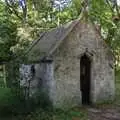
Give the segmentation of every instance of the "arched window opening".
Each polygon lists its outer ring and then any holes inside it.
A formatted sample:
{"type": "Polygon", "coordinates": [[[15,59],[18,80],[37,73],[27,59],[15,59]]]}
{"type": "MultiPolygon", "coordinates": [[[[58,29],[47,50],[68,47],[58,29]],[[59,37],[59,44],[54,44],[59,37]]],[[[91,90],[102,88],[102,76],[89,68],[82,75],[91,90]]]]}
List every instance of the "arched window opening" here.
{"type": "Polygon", "coordinates": [[[91,74],[91,61],[88,56],[84,54],[81,58],[80,61],[80,84],[82,96],[82,104],[90,104],[90,88],[91,74]]]}

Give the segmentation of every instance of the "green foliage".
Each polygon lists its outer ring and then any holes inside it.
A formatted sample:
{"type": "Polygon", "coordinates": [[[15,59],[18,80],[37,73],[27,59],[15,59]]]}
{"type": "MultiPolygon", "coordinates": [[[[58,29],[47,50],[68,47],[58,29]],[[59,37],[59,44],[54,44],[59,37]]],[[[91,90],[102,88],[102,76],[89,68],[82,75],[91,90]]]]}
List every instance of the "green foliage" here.
{"type": "Polygon", "coordinates": [[[40,92],[35,93],[33,97],[34,98],[29,98],[30,104],[33,103],[34,104],[34,108],[37,108],[39,106],[41,108],[47,109],[48,108],[52,108],[52,104],[49,99],[49,97],[47,93],[41,90],[38,91],[40,92]]]}
{"type": "Polygon", "coordinates": [[[20,60],[16,61],[18,60],[14,60],[10,62],[5,64],[6,68],[6,79],[7,87],[12,88],[18,88],[18,90],[20,85],[19,82],[19,68],[20,60]]]}
{"type": "Polygon", "coordinates": [[[46,111],[42,109],[38,109],[37,111],[28,115],[25,119],[26,120],[53,120],[53,113],[50,111],[46,111]]]}
{"type": "Polygon", "coordinates": [[[87,118],[87,113],[83,110],[79,108],[74,108],[69,110],[53,109],[52,106],[49,105],[52,104],[47,101],[48,100],[47,96],[43,95],[43,93],[42,92],[37,95],[37,93],[34,98],[35,99],[31,99],[25,100],[22,94],[21,95],[16,94],[16,90],[5,88],[1,88],[0,91],[0,118],[2,117],[8,119],[6,118],[10,118],[11,116],[15,119],[33,120],[54,120],[52,119],[59,120],[71,120],[75,118],[77,119],[78,118],[82,120],[86,120],[87,118]]]}
{"type": "Polygon", "coordinates": [[[60,109],[56,110],[55,115],[56,120],[71,120],[76,119],[87,120],[88,118],[87,117],[87,113],[79,108],[73,108],[75,109],[66,110],[68,111],[58,110],[60,109]]]}
{"type": "MultiPolygon", "coordinates": [[[[21,6],[20,5],[18,1],[18,0],[11,1],[7,0],[4,2],[1,0],[0,5],[1,6],[0,11],[1,26],[0,28],[2,32],[1,31],[0,37],[1,39],[0,46],[3,50],[4,51],[0,51],[1,61],[7,60],[14,59],[14,56],[19,56],[24,55],[25,52],[32,40],[38,36],[40,32],[45,31],[52,28],[70,21],[79,17],[86,1],[84,2],[81,0],[69,0],[65,1],[65,0],[60,1],[56,0],[25,0],[25,8],[21,6]]],[[[114,15],[119,17],[119,6],[117,6],[112,2],[108,0],[92,0],[88,2],[89,10],[89,17],[91,20],[93,22],[100,25],[101,29],[101,34],[105,39],[106,41],[110,46],[115,55],[116,55],[116,48],[118,52],[120,43],[119,40],[119,30],[120,28],[119,23],[120,22],[113,19],[114,15]]]]}
{"type": "Polygon", "coordinates": [[[12,46],[16,45],[17,41],[16,40],[17,28],[16,24],[15,24],[8,19],[9,18],[3,17],[4,16],[4,13],[3,16],[1,15],[2,18],[0,18],[0,31],[1,31],[0,34],[0,49],[1,47],[0,56],[0,62],[12,60],[10,59],[14,58],[14,54],[13,53],[10,49],[12,46]]]}
{"type": "MultiPolygon", "coordinates": [[[[24,116],[20,114],[27,114],[26,120],[70,120],[74,119],[87,120],[87,115],[86,113],[74,110],[65,111],[61,110],[54,110],[52,107],[47,95],[42,92],[37,93],[34,98],[30,98],[26,100],[20,89],[19,82],[19,77],[18,73],[19,73],[18,69],[21,62],[25,62],[24,57],[26,50],[33,40],[42,32],[47,30],[58,26],[75,19],[81,15],[81,11],[83,7],[83,0],[68,0],[64,2],[63,0],[57,5],[55,3],[56,0],[25,0],[25,8],[19,6],[18,0],[4,0],[6,1],[0,0],[0,49],[1,47],[0,55],[0,62],[4,62],[6,61],[11,63],[6,65],[7,72],[7,84],[10,88],[12,85],[12,89],[2,88],[0,90],[0,111],[1,115],[18,115],[24,116]],[[37,107],[41,108],[34,112],[37,107]],[[62,1],[65,4],[61,4],[62,1]],[[50,110],[47,108],[50,107],[50,110]]],[[[88,5],[89,7],[89,19],[96,24],[100,25],[100,30],[101,34],[105,40],[109,45],[114,53],[116,57],[117,72],[120,70],[119,62],[120,60],[120,39],[119,41],[120,35],[120,17],[119,13],[120,9],[120,6],[114,8],[114,4],[109,0],[91,0],[88,5]],[[118,20],[112,19],[117,15],[118,20]]],[[[116,100],[118,100],[120,95],[120,86],[119,75],[117,75],[116,90],[116,100]]],[[[120,104],[120,101],[117,101],[117,104],[120,104]]]]}
{"type": "Polygon", "coordinates": [[[0,91],[0,116],[8,116],[14,113],[15,114],[21,112],[22,112],[23,108],[22,109],[23,105],[22,97],[18,96],[15,96],[17,95],[10,90],[12,89],[6,88],[1,88],[0,91]]]}
{"type": "MultiPolygon", "coordinates": [[[[32,96],[32,98],[30,97],[26,99],[26,98],[23,93],[22,90],[22,89],[15,88],[9,89],[11,88],[0,88],[0,118],[1,116],[3,117],[7,117],[17,115],[17,116],[19,115],[30,114],[31,112],[35,112],[36,109],[41,108],[42,110],[46,110],[46,111],[50,109],[52,110],[52,106],[51,102],[50,102],[48,97],[47,94],[46,94],[42,92],[37,93],[34,95],[34,99],[32,96]]],[[[43,114],[42,112],[41,114],[43,114]]]]}
{"type": "Polygon", "coordinates": [[[36,112],[32,113],[25,118],[25,120],[73,120],[74,119],[87,120],[87,113],[84,111],[79,109],[77,110],[71,109],[67,111],[59,109],[50,110],[52,109],[50,109],[46,111],[42,109],[38,109],[36,112]]]}

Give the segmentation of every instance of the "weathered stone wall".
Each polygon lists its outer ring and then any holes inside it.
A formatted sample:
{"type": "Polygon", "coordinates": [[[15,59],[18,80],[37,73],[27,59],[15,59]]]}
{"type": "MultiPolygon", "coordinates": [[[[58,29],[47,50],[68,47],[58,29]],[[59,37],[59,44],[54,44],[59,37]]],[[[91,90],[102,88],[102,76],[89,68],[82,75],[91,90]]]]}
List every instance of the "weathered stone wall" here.
{"type": "Polygon", "coordinates": [[[54,96],[56,95],[54,95],[56,91],[54,85],[55,87],[54,74],[54,68],[53,70],[54,67],[53,62],[49,62],[51,63],[40,63],[40,67],[37,71],[38,77],[39,75],[42,82],[40,86],[38,87],[42,87],[43,91],[48,95],[51,102],[54,100],[54,96]]]}
{"type": "Polygon", "coordinates": [[[54,62],[54,68],[55,72],[54,76],[54,80],[56,83],[56,94],[54,98],[54,105],[58,107],[65,106],[63,107],[73,106],[81,104],[81,100],[80,81],[80,58],[82,55],[86,50],[87,47],[88,49],[88,53],[92,63],[91,72],[91,100],[93,103],[102,100],[109,100],[113,98],[114,94],[114,69],[112,68],[113,62],[112,55],[110,55],[109,50],[108,48],[95,30],[92,25],[82,22],[76,25],[76,26],[62,43],[58,49],[55,52],[53,56],[54,62]]]}
{"type": "Polygon", "coordinates": [[[31,64],[33,65],[29,64],[30,65],[26,64],[28,65],[22,64],[20,68],[20,85],[28,94],[29,92],[30,97],[31,96],[37,91],[38,81],[39,83],[39,77],[37,76],[37,72],[39,69],[38,68],[39,64],[33,64],[35,65],[31,64]],[[35,73],[32,72],[32,67],[34,67],[34,71],[35,73]]]}
{"type": "Polygon", "coordinates": [[[27,86],[29,85],[26,83],[32,79],[31,69],[31,65],[26,65],[22,64],[19,69],[20,73],[20,86],[24,86],[22,87],[27,86]]]}
{"type": "Polygon", "coordinates": [[[50,96],[50,100],[53,101],[54,97],[54,93],[55,91],[54,87],[55,85],[53,77],[54,70],[53,69],[53,64],[52,62],[50,63],[43,63],[26,65],[22,64],[20,68],[20,86],[27,90],[28,90],[30,91],[26,91],[30,93],[30,96],[32,96],[36,93],[39,92],[43,92],[49,95],[50,96]],[[34,69],[34,73],[32,73],[32,68],[31,70],[32,66],[34,69]],[[41,90],[43,91],[40,91],[41,90]]]}
{"type": "Polygon", "coordinates": [[[35,70],[35,74],[32,78],[30,85],[31,95],[39,90],[39,88],[44,88],[50,97],[51,101],[53,101],[54,106],[59,107],[71,107],[76,105],[80,105],[82,101],[81,100],[80,79],[80,59],[82,55],[86,52],[91,61],[91,83],[90,98],[93,104],[94,103],[103,100],[112,100],[114,97],[114,90],[115,92],[114,83],[114,73],[113,58],[109,49],[102,39],[99,34],[93,26],[94,25],[88,24],[86,23],[81,21],[81,22],[77,24],[67,37],[57,49],[53,54],[53,62],[48,63],[44,62],[38,64],[34,64],[35,70]]]}

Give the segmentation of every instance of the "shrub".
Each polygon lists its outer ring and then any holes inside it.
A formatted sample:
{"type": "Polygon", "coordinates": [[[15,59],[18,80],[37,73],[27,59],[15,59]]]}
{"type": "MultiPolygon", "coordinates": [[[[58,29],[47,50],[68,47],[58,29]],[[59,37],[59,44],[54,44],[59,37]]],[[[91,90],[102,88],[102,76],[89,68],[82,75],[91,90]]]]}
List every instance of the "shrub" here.
{"type": "Polygon", "coordinates": [[[35,108],[39,108],[38,107],[43,109],[52,108],[52,104],[50,100],[49,101],[49,97],[47,93],[41,90],[40,91],[34,94],[34,96],[29,99],[29,104],[33,104],[30,106],[34,106],[35,108]]]}
{"type": "Polygon", "coordinates": [[[34,93],[34,96],[27,99],[25,99],[23,94],[22,94],[21,90],[16,89],[2,88],[1,87],[0,98],[0,116],[13,115],[27,114],[33,112],[38,108],[41,108],[45,110],[45,109],[48,110],[48,108],[52,109],[52,105],[47,94],[44,93],[46,92],[41,91],[36,93],[35,95],[34,93]]]}
{"type": "Polygon", "coordinates": [[[22,96],[16,95],[17,94],[10,89],[8,88],[1,88],[0,91],[1,89],[0,96],[0,116],[4,116],[14,114],[19,114],[24,112],[24,106],[23,108],[24,104],[24,98],[22,96]]]}

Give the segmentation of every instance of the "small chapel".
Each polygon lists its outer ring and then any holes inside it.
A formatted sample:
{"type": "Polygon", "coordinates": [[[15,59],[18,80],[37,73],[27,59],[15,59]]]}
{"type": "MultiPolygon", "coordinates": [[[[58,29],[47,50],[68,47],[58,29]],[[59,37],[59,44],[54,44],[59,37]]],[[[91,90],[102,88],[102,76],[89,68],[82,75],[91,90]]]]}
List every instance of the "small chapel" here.
{"type": "Polygon", "coordinates": [[[32,43],[31,47],[28,49],[28,53],[27,57],[30,64],[22,64],[20,69],[22,77],[21,82],[21,86],[28,86],[28,80],[29,82],[31,95],[32,95],[41,88],[48,94],[50,100],[55,107],[71,107],[79,105],[87,105],[94,104],[98,102],[109,100],[113,100],[115,95],[114,66],[114,56],[111,50],[105,41],[101,36],[98,27],[90,21],[86,21],[82,19],[76,19],[66,24],[42,33],[40,37],[32,43]],[[27,78],[26,80],[26,76],[28,76],[27,78]]]}

